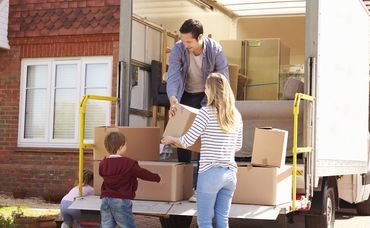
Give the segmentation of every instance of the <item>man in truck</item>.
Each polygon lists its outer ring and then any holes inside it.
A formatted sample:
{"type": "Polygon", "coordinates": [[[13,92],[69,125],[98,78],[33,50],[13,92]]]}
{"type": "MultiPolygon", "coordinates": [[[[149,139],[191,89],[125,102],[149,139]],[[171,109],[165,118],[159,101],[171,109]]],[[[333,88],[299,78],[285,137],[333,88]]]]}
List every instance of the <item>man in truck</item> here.
{"type": "MultiPolygon", "coordinates": [[[[167,92],[170,103],[170,109],[169,113],[170,117],[176,114],[175,104],[179,102],[182,104],[193,107],[198,109],[207,104],[207,99],[204,92],[206,79],[210,73],[215,72],[221,73],[229,80],[228,64],[227,59],[220,44],[214,40],[203,35],[203,26],[200,21],[193,19],[187,19],[182,25],[180,29],[180,36],[181,40],[177,42],[171,51],[169,59],[169,68],[167,74],[167,92]]],[[[178,160],[181,162],[191,162],[191,152],[188,150],[179,148],[177,150],[178,160]]]]}

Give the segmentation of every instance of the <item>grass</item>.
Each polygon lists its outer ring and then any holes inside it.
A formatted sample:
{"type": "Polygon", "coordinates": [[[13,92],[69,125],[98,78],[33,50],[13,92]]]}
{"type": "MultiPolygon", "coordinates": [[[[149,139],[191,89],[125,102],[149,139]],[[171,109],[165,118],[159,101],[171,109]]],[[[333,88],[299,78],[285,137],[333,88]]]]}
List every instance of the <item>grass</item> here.
{"type": "Polygon", "coordinates": [[[13,213],[22,214],[22,217],[37,217],[58,216],[61,210],[57,209],[48,209],[32,208],[25,206],[0,206],[0,216],[4,217],[5,219],[12,218],[12,214],[13,216],[15,214],[13,213]]]}

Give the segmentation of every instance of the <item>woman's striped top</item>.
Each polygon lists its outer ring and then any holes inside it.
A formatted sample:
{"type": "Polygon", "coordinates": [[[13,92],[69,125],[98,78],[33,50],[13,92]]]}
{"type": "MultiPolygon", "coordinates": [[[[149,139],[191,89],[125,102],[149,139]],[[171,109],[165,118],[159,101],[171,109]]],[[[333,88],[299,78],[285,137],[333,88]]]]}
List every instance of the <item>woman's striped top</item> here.
{"type": "Polygon", "coordinates": [[[199,173],[203,172],[212,167],[217,166],[225,167],[237,171],[237,166],[234,158],[235,152],[241,149],[242,143],[243,122],[240,113],[237,111],[237,123],[234,129],[230,133],[226,133],[221,129],[217,119],[216,108],[211,106],[205,106],[200,109],[191,127],[186,134],[179,138],[183,148],[187,148],[195,143],[199,136],[201,137],[201,145],[199,167],[199,173]]]}

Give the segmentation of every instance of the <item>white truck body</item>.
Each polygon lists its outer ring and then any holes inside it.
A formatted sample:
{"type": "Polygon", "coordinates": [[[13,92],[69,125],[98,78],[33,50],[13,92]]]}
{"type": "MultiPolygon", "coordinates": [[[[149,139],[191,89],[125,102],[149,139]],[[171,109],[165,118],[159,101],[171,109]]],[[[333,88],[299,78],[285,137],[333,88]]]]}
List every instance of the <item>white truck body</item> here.
{"type": "MultiPolygon", "coordinates": [[[[313,134],[313,142],[315,154],[314,161],[314,166],[316,182],[318,177],[338,175],[367,173],[368,155],[368,108],[369,40],[368,31],[369,27],[368,10],[363,6],[362,1],[307,1],[306,16],[306,48],[305,59],[312,57],[316,58],[316,64],[312,86],[312,95],[316,98],[315,103],[313,134]]],[[[309,77],[309,75],[305,75],[305,79],[309,77]]]]}
{"type": "MultiPolygon", "coordinates": [[[[304,45],[305,93],[316,98],[311,112],[308,104],[304,104],[304,127],[304,146],[313,146],[313,153],[308,154],[309,166],[305,170],[305,178],[310,184],[304,183],[303,177],[297,182],[302,183],[297,188],[318,188],[322,177],[343,176],[338,182],[339,197],[351,203],[355,203],[368,199],[370,190],[370,185],[363,185],[361,176],[369,171],[368,131],[369,69],[369,18],[368,11],[361,0],[348,1],[344,0],[306,0],[305,26],[304,45]]],[[[177,19],[176,14],[162,11],[160,15],[150,12],[145,16],[145,6],[155,5],[158,1],[138,1],[142,10],[139,15],[149,20],[153,17],[156,24],[161,24],[170,31],[177,30],[184,20],[191,17],[200,19],[206,28],[215,28],[215,32],[207,29],[207,33],[218,34],[220,39],[231,39],[236,37],[238,17],[232,19],[224,15],[215,20],[215,13],[204,10],[196,11],[195,15],[190,11],[188,16],[180,15],[177,19]],[[223,23],[216,21],[221,19],[223,23]]],[[[187,201],[175,202],[164,202],[140,201],[134,200],[134,213],[141,213],[171,215],[196,215],[195,204],[187,201]]],[[[276,219],[279,213],[286,213],[290,212],[289,205],[273,206],[241,205],[232,204],[230,217],[239,218],[264,219],[276,219]]],[[[96,197],[83,197],[75,202],[70,208],[99,211],[100,207],[100,199],[96,197]]],[[[296,30],[293,26],[290,32],[294,34],[296,30]]],[[[260,16],[261,17],[274,19],[274,17],[260,16]]],[[[122,4],[130,0],[121,0],[122,4]]],[[[305,190],[311,194],[314,192],[305,190]]]]}

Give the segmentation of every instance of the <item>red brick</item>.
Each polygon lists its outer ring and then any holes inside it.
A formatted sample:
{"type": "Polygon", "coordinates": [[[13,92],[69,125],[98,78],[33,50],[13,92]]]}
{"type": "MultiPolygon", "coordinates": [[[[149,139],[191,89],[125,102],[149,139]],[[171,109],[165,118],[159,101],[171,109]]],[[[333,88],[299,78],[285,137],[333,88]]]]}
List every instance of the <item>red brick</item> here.
{"type": "MultiPolygon", "coordinates": [[[[58,9],[52,14],[41,6],[59,7],[63,1],[49,0],[37,1],[40,6],[34,6],[27,1],[10,0],[10,6],[9,40],[11,45],[11,50],[0,50],[0,111],[0,126],[0,155],[3,159],[0,159],[0,192],[11,193],[10,186],[18,186],[22,183],[29,186],[29,196],[41,196],[43,192],[55,189],[69,189],[64,183],[73,183],[78,164],[78,150],[50,148],[17,148],[18,126],[19,98],[21,58],[36,58],[40,57],[113,55],[113,61],[118,61],[118,27],[110,27],[106,34],[102,34],[103,28],[98,26],[90,31],[91,35],[85,35],[80,27],[73,27],[63,30],[58,30],[47,26],[59,21],[52,17],[57,13],[67,15],[67,20],[71,20],[75,11],[58,9]],[[39,29],[38,24],[44,29],[39,29]]],[[[85,167],[92,168],[92,162],[91,150],[85,156],[85,167]]],[[[105,11],[108,15],[118,11],[120,7],[111,7],[105,11]]],[[[96,1],[94,10],[83,12],[102,12],[96,1]]],[[[112,74],[115,78],[117,64],[113,62],[112,74]]],[[[86,7],[86,2],[78,1],[77,7],[86,7]]],[[[104,20],[104,15],[90,19],[93,20],[104,20]]],[[[116,112],[112,105],[112,114],[116,112]]],[[[113,83],[113,91],[115,95],[115,87],[113,83]]],[[[114,77],[112,82],[117,82],[114,77]]],[[[112,122],[115,117],[112,115],[112,122]]]]}

